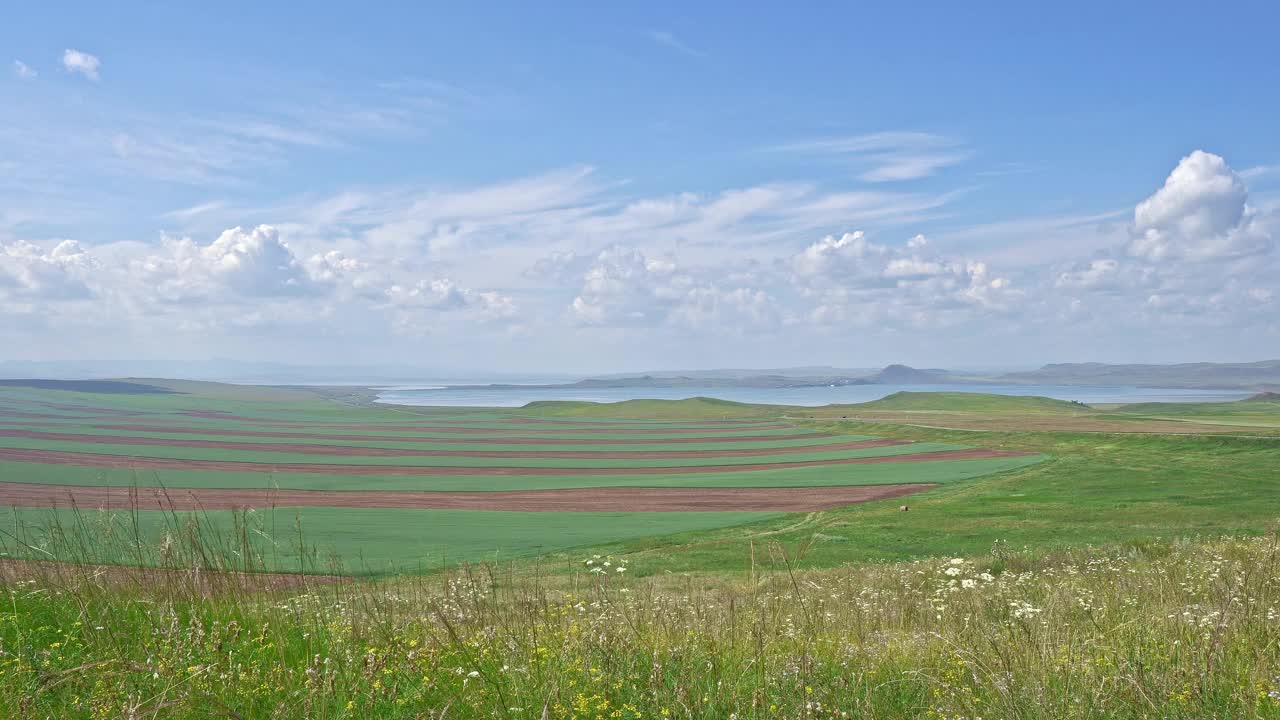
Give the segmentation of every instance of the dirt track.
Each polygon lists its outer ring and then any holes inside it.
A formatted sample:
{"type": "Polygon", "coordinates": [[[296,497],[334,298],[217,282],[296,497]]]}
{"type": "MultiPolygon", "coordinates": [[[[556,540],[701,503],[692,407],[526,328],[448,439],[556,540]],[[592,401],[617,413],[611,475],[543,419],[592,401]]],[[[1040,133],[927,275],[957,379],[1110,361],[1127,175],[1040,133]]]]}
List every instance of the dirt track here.
{"type": "Polygon", "coordinates": [[[626,512],[767,511],[806,512],[910,494],[935,486],[926,484],[868,486],[776,488],[593,488],[498,492],[389,492],[138,488],[63,486],[17,483],[0,483],[0,506],[104,508],[154,510],[215,510],[274,507],[325,507],[490,510],[538,512],[626,512]]]}
{"type": "MultiPolygon", "coordinates": [[[[387,435],[331,434],[299,432],[242,430],[229,428],[200,428],[126,424],[101,424],[90,426],[94,429],[175,434],[214,435],[244,437],[265,437],[289,439],[308,439],[375,442],[447,442],[451,444],[490,444],[494,443],[543,445],[548,444],[578,444],[582,445],[621,444],[629,445],[734,442],[763,442],[834,437],[828,433],[817,432],[777,436],[686,437],[662,439],[648,438],[620,439],[583,438],[497,437],[428,437],[408,435],[387,435]]],[[[47,423],[42,427],[65,427],[65,424],[47,423]]],[[[24,423],[31,427],[37,423],[24,423]]]]}
{"type": "Polygon", "coordinates": [[[296,443],[259,443],[188,439],[157,438],[133,436],[111,436],[0,429],[0,437],[46,440],[98,444],[179,447],[353,457],[442,457],[584,459],[658,459],[757,456],[850,450],[910,444],[910,441],[885,439],[851,441],[815,446],[796,446],[710,451],[706,450],[664,451],[550,451],[442,450],[406,449],[296,443]]]}
{"type": "Polygon", "coordinates": [[[266,463],[178,459],[58,451],[0,448],[0,461],[28,462],[46,464],[155,470],[191,470],[237,472],[360,475],[465,476],[553,476],[678,474],[758,471],[856,464],[962,460],[1025,456],[1035,453],[970,449],[887,456],[814,461],[796,461],[755,464],[660,467],[586,468],[532,467],[460,467],[332,464],[318,463],[266,463]]]}

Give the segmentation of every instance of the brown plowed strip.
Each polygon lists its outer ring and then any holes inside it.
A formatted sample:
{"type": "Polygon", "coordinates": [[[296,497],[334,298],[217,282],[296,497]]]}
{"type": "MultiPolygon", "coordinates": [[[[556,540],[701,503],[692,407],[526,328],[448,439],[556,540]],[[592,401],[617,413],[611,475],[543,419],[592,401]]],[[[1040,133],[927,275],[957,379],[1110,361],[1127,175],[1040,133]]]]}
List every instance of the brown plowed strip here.
{"type": "MultiPolygon", "coordinates": [[[[662,439],[646,438],[629,439],[509,437],[430,437],[406,435],[390,435],[382,436],[351,434],[330,434],[280,431],[267,431],[214,428],[199,428],[122,424],[91,425],[94,429],[175,434],[214,435],[228,436],[379,442],[446,441],[452,444],[490,444],[494,443],[543,445],[548,444],[575,444],[588,445],[611,444],[656,444],[734,442],[763,442],[834,437],[827,433],[814,432],[779,436],[683,437],[662,439]]],[[[45,427],[65,427],[65,424],[40,424],[45,427]]]]}
{"type": "Polygon", "coordinates": [[[447,450],[407,449],[296,443],[261,443],[126,436],[111,436],[0,429],[0,437],[5,437],[100,444],[161,446],[357,457],[464,457],[489,458],[628,459],[703,458],[734,456],[764,456],[813,452],[827,452],[901,445],[911,443],[904,440],[882,439],[851,441],[814,446],[795,446],[730,450],[640,451],[549,451],[447,450]]]}
{"type": "Polygon", "coordinates": [[[105,508],[155,510],[215,510],[274,507],[323,507],[490,510],[533,512],[627,512],[760,511],[808,512],[909,494],[934,487],[929,484],[778,488],[597,488],[488,492],[375,492],[341,491],[139,488],[80,486],[59,486],[19,483],[0,483],[0,506],[105,508]]]}
{"type": "Polygon", "coordinates": [[[41,405],[61,410],[84,412],[92,414],[107,416],[128,416],[143,415],[147,413],[142,411],[113,408],[108,408],[88,405],[50,402],[40,402],[41,405]]]}
{"type": "Polygon", "coordinates": [[[353,475],[466,476],[583,476],[712,473],[721,472],[743,472],[855,464],[961,460],[1025,456],[1034,453],[980,449],[968,449],[888,456],[758,464],[657,467],[591,468],[525,467],[460,467],[334,464],[314,463],[269,463],[180,459],[11,448],[0,448],[0,460],[8,461],[95,467],[125,468],[144,470],[194,470],[240,472],[353,475]]]}
{"type": "Polygon", "coordinates": [[[91,417],[83,416],[72,416],[57,414],[28,412],[11,410],[0,410],[0,419],[5,418],[29,418],[52,419],[102,419],[98,416],[91,417]]]}

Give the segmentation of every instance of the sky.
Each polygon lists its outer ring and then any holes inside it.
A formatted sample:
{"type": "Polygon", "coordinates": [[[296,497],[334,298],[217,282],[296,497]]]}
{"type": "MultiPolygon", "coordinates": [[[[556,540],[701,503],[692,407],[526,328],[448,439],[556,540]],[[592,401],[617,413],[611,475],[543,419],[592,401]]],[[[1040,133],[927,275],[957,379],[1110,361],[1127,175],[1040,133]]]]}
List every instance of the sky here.
{"type": "Polygon", "coordinates": [[[0,40],[0,361],[196,361],[210,358],[309,365],[388,365],[479,371],[579,372],[803,365],[1031,366],[1049,362],[1241,361],[1280,357],[1280,55],[1275,52],[1276,3],[867,4],[685,3],[317,3],[303,12],[279,3],[26,3],[7,9],[0,40]]]}

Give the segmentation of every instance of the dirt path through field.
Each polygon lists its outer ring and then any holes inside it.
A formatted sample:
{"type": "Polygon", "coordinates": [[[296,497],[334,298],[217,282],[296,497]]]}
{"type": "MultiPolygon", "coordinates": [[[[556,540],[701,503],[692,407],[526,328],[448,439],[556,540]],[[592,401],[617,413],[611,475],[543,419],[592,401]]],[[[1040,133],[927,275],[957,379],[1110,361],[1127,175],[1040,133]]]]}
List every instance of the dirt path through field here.
{"type": "Polygon", "coordinates": [[[807,512],[905,495],[935,487],[928,484],[782,488],[605,488],[488,492],[389,492],[215,489],[180,489],[59,486],[19,483],[0,483],[0,506],[45,507],[76,507],[81,509],[212,510],[277,507],[321,507],[490,510],[533,512],[646,512],[757,511],[807,512]]]}
{"type": "Polygon", "coordinates": [[[461,467],[333,464],[317,463],[270,463],[180,459],[11,448],[0,448],[0,461],[149,470],[190,470],[236,472],[323,474],[340,475],[455,476],[604,476],[744,472],[856,464],[967,460],[1027,456],[1035,453],[979,449],[968,449],[886,456],[813,461],[794,461],[754,464],[662,467],[585,468],[535,467],[461,467]]]}
{"type": "Polygon", "coordinates": [[[158,446],[301,454],[321,456],[372,457],[462,457],[485,458],[611,459],[659,459],[758,456],[851,450],[911,444],[911,441],[886,439],[862,440],[814,446],[793,446],[731,450],[622,451],[448,450],[406,449],[296,443],[260,443],[244,442],[62,433],[9,429],[0,429],[0,437],[114,445],[158,446]]]}

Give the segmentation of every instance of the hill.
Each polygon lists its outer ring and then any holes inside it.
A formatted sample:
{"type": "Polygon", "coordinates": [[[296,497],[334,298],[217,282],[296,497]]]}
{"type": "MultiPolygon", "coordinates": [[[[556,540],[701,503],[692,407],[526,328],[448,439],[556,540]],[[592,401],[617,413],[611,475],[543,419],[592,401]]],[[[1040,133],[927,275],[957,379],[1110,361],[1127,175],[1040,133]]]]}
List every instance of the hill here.
{"type": "Polygon", "coordinates": [[[680,400],[656,400],[640,399],[606,403],[575,401],[537,401],[529,403],[519,409],[520,413],[542,416],[602,417],[631,419],[748,418],[775,415],[777,410],[774,406],[749,404],[704,397],[696,397],[680,400]]]}
{"type": "Polygon", "coordinates": [[[1131,385],[1149,387],[1225,388],[1280,388],[1280,359],[1246,363],[1192,363],[1165,365],[1143,364],[1065,363],[1045,365],[1038,370],[1003,374],[994,378],[997,382],[1070,385],[1079,384],[1108,385],[1131,385]]]}
{"type": "Polygon", "coordinates": [[[951,381],[948,371],[939,369],[918,369],[900,364],[892,364],[884,368],[874,376],[874,381],[883,384],[924,384],[945,383],[951,381]]]}
{"type": "Polygon", "coordinates": [[[958,392],[909,392],[905,391],[892,394],[879,400],[848,406],[852,409],[864,410],[950,412],[978,413],[1003,415],[1021,413],[1043,414],[1048,413],[1078,413],[1083,410],[1089,410],[1088,406],[1078,403],[1037,396],[1014,396],[980,393],[958,392]]]}

